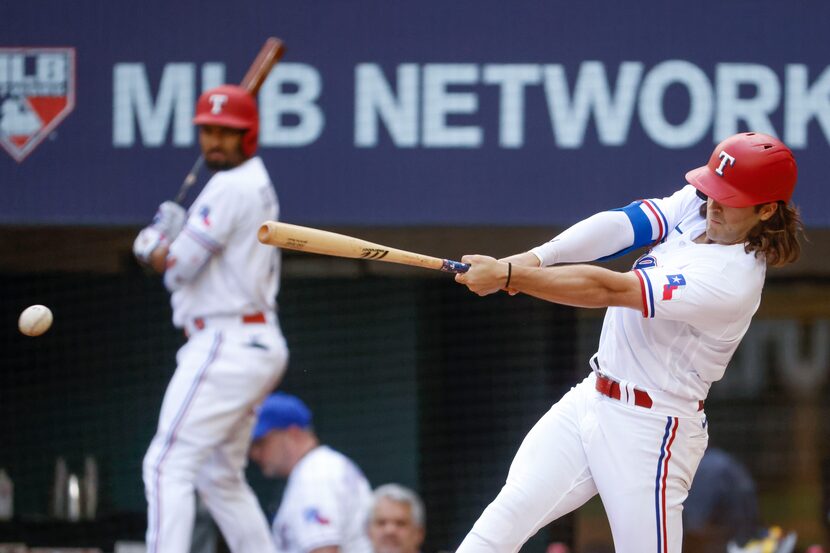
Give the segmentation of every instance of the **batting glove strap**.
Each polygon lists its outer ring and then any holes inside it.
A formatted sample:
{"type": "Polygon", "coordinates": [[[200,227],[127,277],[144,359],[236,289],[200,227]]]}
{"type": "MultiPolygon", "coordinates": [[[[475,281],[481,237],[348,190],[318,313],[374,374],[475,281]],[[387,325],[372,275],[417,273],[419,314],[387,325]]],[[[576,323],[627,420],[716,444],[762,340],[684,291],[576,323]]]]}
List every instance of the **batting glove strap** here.
{"type": "Polygon", "coordinates": [[[168,238],[154,225],[143,228],[136,238],[133,245],[133,252],[136,258],[142,263],[149,264],[151,255],[155,249],[161,246],[169,245],[168,238]]]}

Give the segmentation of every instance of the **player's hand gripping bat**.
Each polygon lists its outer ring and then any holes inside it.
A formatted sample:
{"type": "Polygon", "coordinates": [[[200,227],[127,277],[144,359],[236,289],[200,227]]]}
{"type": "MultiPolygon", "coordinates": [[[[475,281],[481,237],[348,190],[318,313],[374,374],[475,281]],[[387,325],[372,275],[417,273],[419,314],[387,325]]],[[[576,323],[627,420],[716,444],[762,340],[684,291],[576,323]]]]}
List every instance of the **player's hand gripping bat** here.
{"type": "MultiPolygon", "coordinates": [[[[239,85],[246,89],[254,98],[273,67],[283,55],[285,50],[283,42],[279,39],[274,37],[269,37],[264,44],[239,85]]],[[[190,188],[196,183],[198,174],[204,162],[203,156],[200,155],[185,178],[175,198],[176,203],[181,204],[190,188]]]]}
{"type": "Polygon", "coordinates": [[[408,251],[391,248],[346,235],[274,221],[266,221],[258,230],[258,238],[261,243],[287,249],[340,257],[357,258],[402,264],[456,273],[464,273],[469,269],[469,265],[461,262],[429,256],[408,251]]]}

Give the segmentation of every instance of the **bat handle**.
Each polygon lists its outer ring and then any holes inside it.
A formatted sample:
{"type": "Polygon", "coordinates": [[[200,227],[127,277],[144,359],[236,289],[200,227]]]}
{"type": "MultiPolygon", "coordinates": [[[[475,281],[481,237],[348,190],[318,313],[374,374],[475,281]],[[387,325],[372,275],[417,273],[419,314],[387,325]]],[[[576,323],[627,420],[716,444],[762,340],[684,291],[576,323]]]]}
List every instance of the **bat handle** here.
{"type": "Polygon", "coordinates": [[[442,265],[441,270],[445,272],[458,273],[464,273],[468,271],[471,265],[464,263],[447,259],[444,259],[442,265]]]}
{"type": "Polygon", "coordinates": [[[204,158],[200,155],[187,175],[184,180],[174,201],[181,205],[188,191],[196,182],[200,170],[204,162],[204,158]]]}

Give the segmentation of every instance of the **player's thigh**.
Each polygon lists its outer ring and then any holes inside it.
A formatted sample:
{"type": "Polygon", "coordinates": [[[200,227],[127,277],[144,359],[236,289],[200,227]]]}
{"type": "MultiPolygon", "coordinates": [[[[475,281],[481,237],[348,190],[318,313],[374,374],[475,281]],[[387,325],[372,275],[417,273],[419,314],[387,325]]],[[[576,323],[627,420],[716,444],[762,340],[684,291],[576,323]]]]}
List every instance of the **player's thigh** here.
{"type": "MultiPolygon", "coordinates": [[[[542,526],[577,508],[595,495],[596,491],[584,451],[584,441],[594,430],[593,414],[587,401],[588,391],[584,382],[571,390],[544,415],[528,433],[518,450],[511,465],[505,485],[494,502],[482,518],[489,516],[495,521],[500,520],[514,528],[523,528],[521,539],[526,539],[542,526]]],[[[491,532],[495,534],[506,529],[500,527],[501,522],[493,522],[491,532]]]]}
{"type": "Polygon", "coordinates": [[[218,332],[201,332],[182,349],[177,357],[179,364],[165,398],[159,429],[159,433],[168,437],[172,435],[197,447],[214,447],[226,441],[236,427],[277,383],[283,374],[287,358],[287,351],[283,341],[274,339],[265,334],[257,339],[244,332],[224,331],[218,332]]]}
{"type": "Polygon", "coordinates": [[[198,468],[207,457],[216,438],[193,439],[194,437],[207,435],[209,431],[198,428],[209,412],[209,408],[214,400],[210,380],[217,369],[222,353],[222,334],[215,332],[203,332],[191,338],[176,354],[177,367],[165,392],[156,433],[145,455],[143,465],[145,481],[149,485],[154,485],[159,474],[174,474],[187,479],[194,477],[198,468]]]}
{"type": "Polygon", "coordinates": [[[587,451],[592,472],[608,516],[617,551],[621,553],[678,550],[682,541],[682,505],[686,498],[695,472],[708,442],[708,436],[703,417],[688,418],[661,416],[639,408],[622,405],[614,400],[602,399],[599,408],[599,430],[587,451]]]}
{"type": "Polygon", "coordinates": [[[161,407],[158,428],[158,434],[168,434],[173,426],[180,422],[192,406],[195,399],[200,393],[204,393],[202,382],[215,363],[221,344],[221,337],[215,333],[203,333],[198,339],[194,338],[185,343],[176,353],[176,368],[166,388],[161,407]]]}
{"type": "Polygon", "coordinates": [[[223,351],[218,360],[217,369],[209,382],[214,394],[220,402],[219,409],[223,406],[230,411],[249,408],[261,402],[264,397],[273,390],[283,375],[288,360],[288,352],[282,335],[270,329],[263,329],[258,325],[245,325],[238,329],[223,332],[223,351]]]}

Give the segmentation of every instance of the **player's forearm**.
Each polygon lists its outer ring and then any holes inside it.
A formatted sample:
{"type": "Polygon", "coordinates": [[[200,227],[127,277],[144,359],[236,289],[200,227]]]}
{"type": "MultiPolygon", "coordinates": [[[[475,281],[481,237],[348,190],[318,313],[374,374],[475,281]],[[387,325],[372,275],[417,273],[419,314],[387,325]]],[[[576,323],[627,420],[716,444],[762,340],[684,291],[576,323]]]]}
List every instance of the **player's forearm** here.
{"type": "Polygon", "coordinates": [[[570,266],[544,268],[512,267],[510,287],[520,292],[548,301],[565,305],[590,308],[599,308],[611,306],[624,306],[636,309],[641,309],[641,297],[638,279],[627,273],[620,273],[589,265],[574,265],[570,266]]]}
{"type": "Polygon", "coordinates": [[[167,289],[172,292],[179,289],[186,284],[194,280],[201,272],[210,260],[213,254],[220,250],[208,248],[213,244],[209,244],[187,227],[170,246],[167,256],[167,265],[164,276],[164,283],[167,289]]]}
{"type": "Polygon", "coordinates": [[[506,262],[510,262],[514,265],[518,266],[533,267],[540,267],[540,260],[533,252],[528,251],[522,253],[516,254],[500,259],[500,261],[506,262]]]}
{"type": "Polygon", "coordinates": [[[524,267],[482,255],[464,255],[461,261],[470,265],[469,270],[465,273],[456,274],[455,281],[465,285],[474,293],[483,296],[506,290],[525,293],[549,301],[572,306],[591,307],[623,306],[640,309],[642,296],[639,278],[632,273],[620,273],[589,265],[577,265],[547,268],[524,267]]]}

